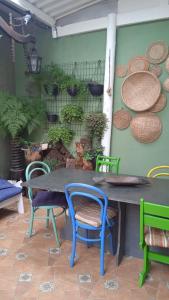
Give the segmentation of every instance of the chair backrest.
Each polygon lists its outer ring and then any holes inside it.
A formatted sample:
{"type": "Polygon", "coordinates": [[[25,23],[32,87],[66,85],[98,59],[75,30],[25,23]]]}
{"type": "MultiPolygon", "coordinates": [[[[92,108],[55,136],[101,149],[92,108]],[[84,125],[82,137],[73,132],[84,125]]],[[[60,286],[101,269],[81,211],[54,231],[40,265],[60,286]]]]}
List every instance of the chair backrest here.
{"type": "Polygon", "coordinates": [[[69,213],[72,221],[72,225],[75,226],[76,222],[75,217],[75,211],[74,206],[76,206],[76,201],[78,202],[82,197],[84,200],[89,200],[93,201],[99,205],[100,205],[100,218],[102,226],[105,226],[107,218],[107,213],[108,199],[106,195],[101,189],[97,188],[96,187],[81,183],[72,183],[65,185],[65,193],[69,208],[69,213]]]}
{"type": "Polygon", "coordinates": [[[169,230],[169,206],[165,206],[157,204],[147,202],[146,203],[142,197],[140,200],[140,246],[143,247],[144,243],[144,227],[147,226],[164,230],[169,230]]]}
{"type": "Polygon", "coordinates": [[[152,178],[161,177],[168,177],[169,175],[169,165],[162,165],[160,166],[156,166],[149,170],[147,174],[147,177],[154,177],[152,178]]]}
{"type": "MultiPolygon", "coordinates": [[[[30,180],[31,179],[33,174],[35,174],[35,172],[39,171],[43,174],[47,174],[50,173],[50,169],[48,165],[45,163],[41,161],[33,161],[35,162],[31,162],[26,168],[25,173],[26,180],[30,180]]],[[[28,192],[29,200],[32,201],[33,194],[32,192],[32,188],[28,187],[28,192]]]]}
{"type": "Polygon", "coordinates": [[[103,171],[110,172],[114,172],[117,176],[119,172],[119,168],[120,158],[116,157],[114,157],[98,155],[96,159],[96,171],[98,172],[102,172],[100,171],[105,172],[103,171]]]}

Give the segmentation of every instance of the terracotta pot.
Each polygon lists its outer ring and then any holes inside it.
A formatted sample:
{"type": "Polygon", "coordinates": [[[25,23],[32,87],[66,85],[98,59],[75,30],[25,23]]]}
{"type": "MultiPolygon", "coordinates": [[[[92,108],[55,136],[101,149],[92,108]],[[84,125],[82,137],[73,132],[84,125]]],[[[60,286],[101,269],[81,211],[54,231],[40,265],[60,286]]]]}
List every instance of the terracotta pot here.
{"type": "Polygon", "coordinates": [[[93,165],[91,161],[83,159],[83,170],[93,170],[93,165]]]}

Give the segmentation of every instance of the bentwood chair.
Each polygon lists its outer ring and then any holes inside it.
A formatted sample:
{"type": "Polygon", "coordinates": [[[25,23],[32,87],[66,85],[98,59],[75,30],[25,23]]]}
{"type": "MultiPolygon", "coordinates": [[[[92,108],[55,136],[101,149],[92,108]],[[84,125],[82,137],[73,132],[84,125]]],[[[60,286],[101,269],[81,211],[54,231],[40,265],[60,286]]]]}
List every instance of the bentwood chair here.
{"type": "Polygon", "coordinates": [[[117,176],[119,172],[119,170],[120,158],[116,157],[114,157],[98,155],[96,159],[96,171],[99,172],[103,171],[110,172],[114,172],[117,176]]]}
{"type": "Polygon", "coordinates": [[[159,165],[161,166],[156,166],[149,170],[147,174],[147,177],[155,177],[153,178],[160,177],[165,177],[169,176],[169,165],[159,165]]]}
{"type": "MultiPolygon", "coordinates": [[[[30,187],[28,187],[28,195],[31,207],[31,215],[29,224],[28,235],[30,238],[32,235],[33,223],[35,219],[45,219],[46,221],[46,227],[50,226],[49,225],[49,220],[51,220],[57,245],[60,246],[60,243],[56,226],[56,222],[55,218],[64,213],[65,213],[67,206],[67,202],[64,194],[56,192],[44,191],[38,191],[34,197],[33,193],[33,189],[30,187]],[[35,212],[39,209],[45,209],[46,211],[46,216],[44,217],[35,217],[35,212]],[[62,208],[61,212],[57,213],[55,216],[54,212],[54,209],[59,207],[62,208]]],[[[45,163],[41,161],[34,161],[27,166],[25,174],[26,180],[30,180],[31,179],[33,175],[37,174],[38,171],[42,174],[46,174],[50,173],[50,169],[48,165],[45,163]]]]}
{"type": "Polygon", "coordinates": [[[80,183],[70,183],[65,186],[65,193],[68,204],[69,210],[69,215],[71,219],[73,235],[72,240],[72,252],[70,260],[70,266],[73,267],[76,254],[76,242],[78,238],[83,241],[92,243],[96,242],[100,242],[100,274],[104,276],[104,254],[106,230],[110,232],[109,236],[112,248],[113,246],[112,239],[112,235],[111,231],[112,227],[115,223],[116,211],[112,208],[108,206],[108,199],[105,193],[100,189],[86,184],[80,183]],[[98,233],[98,237],[94,238],[89,238],[89,236],[82,236],[82,232],[83,230],[92,232],[96,231],[98,233]]]}
{"type": "Polygon", "coordinates": [[[150,268],[150,262],[153,261],[169,264],[169,256],[159,253],[153,249],[154,247],[169,248],[169,206],[165,206],[146,202],[142,198],[140,201],[140,246],[142,250],[143,248],[144,254],[144,260],[143,271],[139,275],[139,286],[142,286],[149,272],[150,268]]]}

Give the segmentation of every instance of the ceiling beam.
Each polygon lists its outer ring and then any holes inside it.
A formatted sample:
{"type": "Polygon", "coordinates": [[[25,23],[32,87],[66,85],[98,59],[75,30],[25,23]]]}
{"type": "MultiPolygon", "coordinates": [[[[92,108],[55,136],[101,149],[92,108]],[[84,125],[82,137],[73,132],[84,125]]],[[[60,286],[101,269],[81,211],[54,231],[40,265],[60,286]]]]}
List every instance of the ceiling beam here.
{"type": "Polygon", "coordinates": [[[6,0],[7,2],[12,4],[17,7],[22,8],[24,10],[30,10],[32,14],[37,15],[35,16],[41,20],[41,21],[47,25],[52,27],[53,26],[55,22],[54,19],[49,16],[36,7],[36,6],[25,0],[6,0]]]}
{"type": "Polygon", "coordinates": [[[96,0],[92,1],[92,3],[88,1],[89,2],[83,1],[77,1],[79,2],[72,5],[67,5],[65,10],[63,9],[57,9],[57,13],[53,10],[50,14],[55,20],[59,19],[63,17],[78,11],[85,8],[89,7],[102,1],[100,0],[96,0]]]}
{"type": "Polygon", "coordinates": [[[69,0],[61,0],[63,1],[55,0],[43,0],[39,2],[38,1],[37,7],[40,8],[45,9],[50,3],[50,8],[52,4],[53,6],[53,4],[58,6],[58,7],[62,5],[64,2],[65,4],[69,2],[69,0]]]}

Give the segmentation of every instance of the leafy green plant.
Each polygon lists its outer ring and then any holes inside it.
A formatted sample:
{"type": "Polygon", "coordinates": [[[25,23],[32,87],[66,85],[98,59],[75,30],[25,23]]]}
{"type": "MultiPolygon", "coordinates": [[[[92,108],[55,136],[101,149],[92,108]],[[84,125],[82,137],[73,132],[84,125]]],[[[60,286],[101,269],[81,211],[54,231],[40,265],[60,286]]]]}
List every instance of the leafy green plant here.
{"type": "Polygon", "coordinates": [[[83,120],[83,111],[82,107],[77,105],[72,104],[68,104],[64,106],[61,112],[61,116],[64,122],[68,123],[75,122],[82,122],[83,120]]]}
{"type": "Polygon", "coordinates": [[[85,117],[85,122],[86,128],[90,137],[93,139],[93,138],[97,138],[100,141],[103,136],[104,133],[107,127],[107,123],[108,121],[105,114],[103,113],[97,113],[91,112],[93,113],[88,113],[85,117]]]}
{"type": "Polygon", "coordinates": [[[96,145],[95,148],[89,149],[87,149],[84,153],[83,158],[86,160],[91,160],[96,159],[98,155],[103,155],[103,150],[104,150],[102,146],[100,145],[96,145]]]}
{"type": "Polygon", "coordinates": [[[54,146],[57,142],[62,141],[64,145],[65,144],[69,144],[72,141],[73,137],[73,131],[70,129],[66,127],[60,126],[61,127],[55,126],[51,126],[48,131],[48,138],[50,143],[54,146]]]}
{"type": "Polygon", "coordinates": [[[18,135],[24,130],[25,130],[29,133],[27,134],[31,134],[34,129],[41,125],[41,123],[45,115],[45,109],[41,99],[35,99],[20,98],[16,96],[12,95],[8,94],[10,93],[0,91],[0,127],[3,131],[5,134],[9,134],[12,138],[14,138],[18,135]]]}
{"type": "Polygon", "coordinates": [[[75,97],[80,100],[85,100],[88,94],[88,91],[87,86],[85,82],[81,80],[76,78],[75,75],[65,75],[63,79],[62,77],[62,89],[68,92],[69,95],[75,97]]]}

